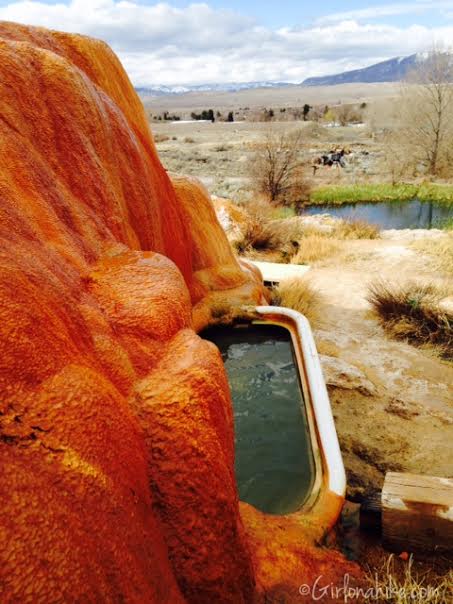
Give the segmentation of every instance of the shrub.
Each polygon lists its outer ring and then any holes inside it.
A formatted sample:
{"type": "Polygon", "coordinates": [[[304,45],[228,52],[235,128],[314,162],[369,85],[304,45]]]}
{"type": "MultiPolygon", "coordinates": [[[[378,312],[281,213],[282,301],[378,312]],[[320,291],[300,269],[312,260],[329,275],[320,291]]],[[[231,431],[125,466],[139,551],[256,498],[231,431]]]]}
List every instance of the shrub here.
{"type": "Polygon", "coordinates": [[[192,137],[184,137],[183,142],[186,143],[192,144],[196,142],[195,141],[192,137]]]}
{"type": "Polygon", "coordinates": [[[314,323],[318,320],[320,315],[321,299],[320,295],[306,279],[301,277],[289,278],[280,282],[279,286],[272,291],[272,295],[271,304],[278,306],[282,306],[293,309],[306,316],[309,321],[314,323]]]}
{"type": "Polygon", "coordinates": [[[236,243],[236,247],[239,253],[246,253],[252,249],[259,250],[274,250],[279,246],[279,242],[275,237],[275,235],[269,227],[268,223],[264,220],[254,218],[247,221],[246,225],[243,231],[243,236],[241,240],[236,243]]]}
{"type": "Polygon", "coordinates": [[[250,170],[255,189],[262,194],[272,203],[279,203],[289,205],[307,200],[310,195],[310,184],[305,176],[303,165],[299,156],[302,140],[302,131],[295,131],[288,133],[278,134],[270,129],[266,135],[263,143],[253,157],[250,166],[250,170]]]}
{"type": "Polygon", "coordinates": [[[243,235],[241,240],[237,241],[235,245],[238,252],[243,254],[252,250],[274,250],[282,244],[281,240],[276,234],[272,228],[269,216],[269,208],[267,204],[259,199],[248,204],[244,209],[246,213],[246,221],[242,228],[243,235]]]}
{"type": "Polygon", "coordinates": [[[411,283],[400,285],[392,285],[380,280],[369,286],[368,300],[373,307],[386,331],[397,339],[406,340],[415,345],[434,345],[440,347],[442,355],[448,358],[453,358],[453,314],[441,309],[438,304],[444,294],[432,285],[422,285],[411,283]]]}
{"type": "Polygon", "coordinates": [[[245,253],[249,254],[254,251],[270,251],[275,252],[275,257],[273,261],[280,262],[289,262],[292,256],[297,252],[298,246],[298,239],[301,234],[300,228],[298,223],[291,220],[274,220],[275,208],[268,203],[264,198],[257,198],[252,201],[245,204],[240,208],[246,213],[246,221],[242,228],[243,236],[241,240],[234,244],[239,253],[245,253]]]}

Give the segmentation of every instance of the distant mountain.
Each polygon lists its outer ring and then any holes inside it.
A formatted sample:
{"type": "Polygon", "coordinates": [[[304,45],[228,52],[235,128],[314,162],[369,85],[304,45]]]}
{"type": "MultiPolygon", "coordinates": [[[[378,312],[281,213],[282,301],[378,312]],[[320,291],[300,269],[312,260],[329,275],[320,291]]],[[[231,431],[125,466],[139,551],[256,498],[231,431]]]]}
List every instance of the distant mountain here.
{"type": "Polygon", "coordinates": [[[192,92],[236,92],[242,90],[265,88],[278,88],[294,86],[296,85],[286,82],[274,82],[263,81],[259,82],[234,83],[216,84],[210,84],[183,86],[172,86],[158,85],[146,87],[136,87],[136,90],[139,95],[146,96],[180,95],[192,92]]]}
{"type": "Polygon", "coordinates": [[[285,82],[265,81],[238,83],[213,83],[198,85],[177,86],[153,85],[146,87],[137,87],[136,91],[143,96],[150,96],[179,95],[194,92],[235,92],[243,90],[266,88],[280,88],[298,86],[327,86],[351,83],[372,83],[401,81],[416,64],[425,61],[428,53],[419,53],[404,57],[397,57],[360,69],[345,72],[338,74],[307,78],[301,84],[297,84],[285,82]]]}
{"type": "Polygon", "coordinates": [[[368,83],[391,82],[401,81],[406,75],[416,64],[421,58],[423,61],[423,55],[414,54],[406,57],[398,57],[375,64],[365,68],[344,72],[339,74],[308,78],[301,84],[305,86],[326,86],[351,83],[368,83]]]}

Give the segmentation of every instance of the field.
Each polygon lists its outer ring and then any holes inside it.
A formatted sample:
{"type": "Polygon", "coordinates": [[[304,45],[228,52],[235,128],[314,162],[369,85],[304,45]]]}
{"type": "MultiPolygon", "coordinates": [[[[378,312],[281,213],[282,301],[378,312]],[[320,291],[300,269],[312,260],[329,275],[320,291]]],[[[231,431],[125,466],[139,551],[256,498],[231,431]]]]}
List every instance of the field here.
{"type": "Polygon", "coordinates": [[[375,135],[391,118],[393,102],[399,86],[395,84],[349,84],[330,87],[295,87],[250,90],[233,93],[193,93],[143,99],[158,146],[160,156],[167,170],[192,174],[201,179],[213,194],[228,196],[249,188],[250,162],[256,149],[269,129],[279,132],[288,132],[299,129],[304,133],[300,152],[301,159],[307,166],[307,176],[311,173],[311,164],[314,158],[334,148],[347,147],[351,152],[345,170],[319,170],[313,183],[316,187],[325,184],[351,184],[386,177],[382,173],[382,146],[375,135]],[[304,121],[296,112],[297,120],[290,119],[289,108],[299,108],[306,103],[317,110],[339,107],[345,104],[356,107],[366,106],[360,112],[367,124],[356,124],[343,127],[332,127],[325,121],[304,121]],[[219,113],[223,116],[215,122],[185,122],[192,113],[212,109],[215,115],[219,113]],[[182,123],[158,120],[164,112],[181,117],[182,123]],[[264,109],[273,111],[274,117],[272,123],[261,121],[264,109]],[[233,110],[234,122],[221,121],[233,110]]]}
{"type": "Polygon", "coordinates": [[[154,97],[143,96],[142,99],[147,110],[155,113],[167,110],[171,113],[176,112],[186,112],[189,116],[191,111],[204,108],[224,111],[228,109],[240,112],[245,108],[274,107],[287,107],[306,103],[311,104],[337,105],[343,103],[356,103],[385,100],[394,96],[398,91],[400,85],[389,83],[382,84],[346,84],[334,86],[310,87],[295,86],[280,88],[273,88],[246,90],[237,92],[210,92],[154,97]]]}
{"type": "Polygon", "coordinates": [[[301,129],[303,133],[303,143],[299,152],[307,168],[307,176],[313,181],[314,187],[328,184],[353,183],[359,179],[369,180],[380,177],[379,161],[382,153],[381,146],[372,139],[371,134],[365,126],[358,127],[354,126],[330,128],[311,122],[276,122],[271,124],[263,122],[229,122],[153,123],[152,127],[161,160],[168,171],[181,172],[196,176],[202,180],[212,194],[223,196],[228,196],[242,193],[250,189],[250,163],[257,148],[269,129],[285,132],[301,129]],[[343,170],[324,168],[318,170],[316,177],[312,178],[311,164],[313,159],[335,147],[348,146],[354,153],[348,160],[347,168],[343,170]]]}

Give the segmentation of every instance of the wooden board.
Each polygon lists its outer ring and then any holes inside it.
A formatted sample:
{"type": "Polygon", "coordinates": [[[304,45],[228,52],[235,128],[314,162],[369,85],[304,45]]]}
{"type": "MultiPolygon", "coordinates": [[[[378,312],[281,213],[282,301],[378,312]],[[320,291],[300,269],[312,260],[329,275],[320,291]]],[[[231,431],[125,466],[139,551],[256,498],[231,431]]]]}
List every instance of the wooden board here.
{"type": "Polygon", "coordinates": [[[274,283],[278,283],[284,279],[304,276],[306,272],[311,268],[307,265],[287,264],[265,262],[261,262],[246,260],[256,266],[261,271],[264,282],[274,283]]]}
{"type": "Polygon", "coordinates": [[[399,552],[406,551],[453,551],[453,480],[444,478],[401,473],[389,472],[386,476],[382,493],[382,526],[384,546],[391,550],[399,552]]]}

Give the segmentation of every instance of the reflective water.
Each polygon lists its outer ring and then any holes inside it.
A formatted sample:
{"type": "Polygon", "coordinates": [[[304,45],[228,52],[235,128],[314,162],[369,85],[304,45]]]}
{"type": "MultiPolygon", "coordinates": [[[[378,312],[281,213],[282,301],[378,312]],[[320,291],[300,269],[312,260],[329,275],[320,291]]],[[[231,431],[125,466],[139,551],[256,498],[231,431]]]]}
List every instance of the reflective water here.
{"type": "Polygon", "coordinates": [[[283,514],[292,512],[299,508],[311,491],[315,472],[304,402],[289,332],[285,329],[275,325],[260,325],[243,328],[218,328],[207,330],[201,336],[214,342],[220,349],[228,375],[234,405],[236,462],[235,467],[240,499],[253,505],[262,511],[273,514],[283,514]]]}
{"type": "Polygon", "coordinates": [[[422,229],[441,228],[444,221],[453,217],[453,205],[442,204],[434,202],[425,202],[415,199],[407,201],[394,201],[374,203],[363,203],[336,205],[318,205],[306,207],[301,210],[301,215],[329,214],[336,217],[349,220],[363,220],[376,225],[383,229],[413,229],[418,228],[422,229]]]}

